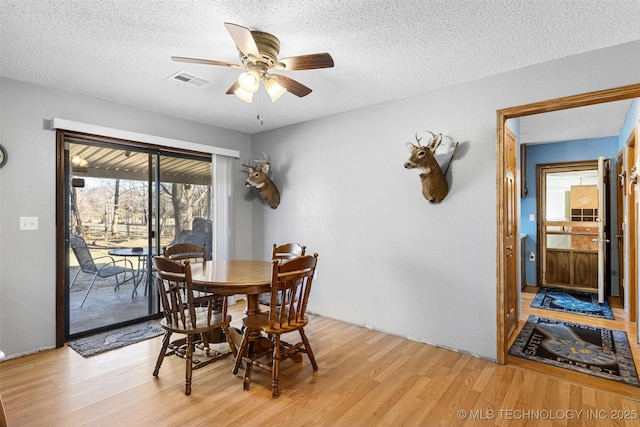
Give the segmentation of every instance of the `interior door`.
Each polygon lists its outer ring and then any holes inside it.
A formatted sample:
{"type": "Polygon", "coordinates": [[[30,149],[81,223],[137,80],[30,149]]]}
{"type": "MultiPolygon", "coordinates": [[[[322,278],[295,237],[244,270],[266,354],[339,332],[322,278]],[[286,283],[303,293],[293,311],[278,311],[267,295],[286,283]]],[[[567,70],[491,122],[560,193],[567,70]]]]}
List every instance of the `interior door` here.
{"type": "Polygon", "coordinates": [[[605,291],[606,253],[606,245],[609,241],[606,234],[606,227],[607,223],[606,212],[607,189],[606,187],[608,171],[604,157],[598,157],[598,216],[597,220],[598,224],[598,237],[596,240],[598,248],[598,298],[600,303],[605,302],[605,291]]]}
{"type": "Polygon", "coordinates": [[[619,293],[623,307],[625,303],[625,261],[626,257],[625,252],[625,243],[624,239],[625,229],[624,200],[626,196],[625,175],[625,171],[624,148],[618,155],[616,161],[616,187],[617,225],[617,231],[615,235],[617,241],[618,255],[618,285],[619,293]]]}
{"type": "Polygon", "coordinates": [[[518,260],[516,246],[516,235],[517,231],[516,214],[516,204],[518,192],[516,181],[516,145],[517,143],[515,134],[507,128],[505,128],[505,160],[504,197],[505,203],[504,232],[505,261],[504,259],[505,271],[505,296],[506,300],[505,317],[505,328],[507,340],[516,329],[519,315],[518,312],[518,289],[517,270],[518,260]]]}
{"type": "Polygon", "coordinates": [[[606,246],[606,194],[605,183],[606,162],[601,158],[602,173],[597,172],[599,160],[538,165],[538,175],[541,196],[538,200],[539,223],[540,231],[539,251],[541,261],[539,265],[542,286],[564,288],[600,294],[600,283],[605,283],[607,269],[603,268],[606,246]]]}

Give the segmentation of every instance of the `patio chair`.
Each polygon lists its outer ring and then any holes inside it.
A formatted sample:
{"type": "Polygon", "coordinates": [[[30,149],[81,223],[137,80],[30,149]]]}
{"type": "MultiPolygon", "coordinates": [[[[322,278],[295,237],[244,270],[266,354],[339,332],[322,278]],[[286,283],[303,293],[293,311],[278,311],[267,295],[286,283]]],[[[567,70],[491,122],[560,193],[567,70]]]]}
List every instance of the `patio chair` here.
{"type": "Polygon", "coordinates": [[[113,257],[107,255],[94,258],[89,250],[85,240],[80,235],[69,234],[69,243],[78,261],[80,267],[74,276],[69,286],[70,289],[74,284],[80,272],[93,275],[89,286],[85,294],[80,307],[82,307],[97,278],[106,278],[115,277],[116,283],[114,290],[117,290],[119,286],[136,277],[136,273],[130,260],[124,259],[116,261],[113,257]],[[127,278],[127,273],[131,274],[131,278],[127,278]],[[116,264],[122,262],[122,266],[116,264]],[[119,275],[123,275],[121,281],[119,275]],[[101,262],[96,265],[96,261],[101,262]]]}
{"type": "Polygon", "coordinates": [[[192,230],[182,230],[179,234],[168,246],[171,246],[184,243],[200,246],[206,245],[206,260],[212,260],[212,221],[204,218],[197,217],[192,220],[192,230]]]}

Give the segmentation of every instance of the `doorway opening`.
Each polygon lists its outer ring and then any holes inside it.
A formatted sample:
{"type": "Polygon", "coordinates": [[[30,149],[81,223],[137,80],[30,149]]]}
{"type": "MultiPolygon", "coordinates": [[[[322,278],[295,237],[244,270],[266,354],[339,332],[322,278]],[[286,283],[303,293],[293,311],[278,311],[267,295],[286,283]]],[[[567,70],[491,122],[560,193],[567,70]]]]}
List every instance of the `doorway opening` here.
{"type": "MultiPolygon", "coordinates": [[[[498,145],[497,231],[497,351],[496,362],[502,364],[507,364],[508,341],[510,334],[509,320],[510,310],[509,297],[518,286],[513,277],[509,272],[517,268],[518,258],[513,256],[513,247],[506,242],[509,226],[505,218],[512,218],[514,213],[509,210],[510,203],[507,188],[511,187],[508,182],[508,170],[512,160],[510,156],[515,155],[514,150],[510,150],[506,141],[506,123],[508,119],[605,103],[640,97],[640,83],[629,86],[567,97],[505,109],[497,111],[498,145]]],[[[636,225],[632,223],[633,229],[628,229],[629,233],[636,233],[636,225]]],[[[637,340],[637,336],[631,339],[637,340]]]]}

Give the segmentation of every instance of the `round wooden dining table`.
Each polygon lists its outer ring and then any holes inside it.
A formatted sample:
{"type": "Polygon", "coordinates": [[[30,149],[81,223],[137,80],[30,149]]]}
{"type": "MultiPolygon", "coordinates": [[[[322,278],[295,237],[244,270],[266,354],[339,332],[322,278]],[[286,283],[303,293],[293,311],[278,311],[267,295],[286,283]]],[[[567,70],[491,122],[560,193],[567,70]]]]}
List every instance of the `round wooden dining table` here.
{"type": "Polygon", "coordinates": [[[229,296],[239,294],[246,294],[246,302],[245,315],[254,314],[260,312],[259,297],[261,293],[269,292],[272,270],[272,262],[259,260],[211,260],[203,262],[191,264],[192,280],[195,288],[207,292],[229,296]]]}
{"type": "MultiPolygon", "coordinates": [[[[272,261],[248,260],[210,260],[204,262],[191,264],[192,281],[195,289],[216,294],[229,296],[239,294],[246,295],[245,317],[260,312],[259,295],[270,290],[272,270],[272,261]]],[[[256,349],[271,345],[271,342],[260,336],[260,331],[249,331],[249,340],[259,343],[256,349]]],[[[241,331],[230,328],[231,337],[238,348],[243,335],[241,331]]]]}

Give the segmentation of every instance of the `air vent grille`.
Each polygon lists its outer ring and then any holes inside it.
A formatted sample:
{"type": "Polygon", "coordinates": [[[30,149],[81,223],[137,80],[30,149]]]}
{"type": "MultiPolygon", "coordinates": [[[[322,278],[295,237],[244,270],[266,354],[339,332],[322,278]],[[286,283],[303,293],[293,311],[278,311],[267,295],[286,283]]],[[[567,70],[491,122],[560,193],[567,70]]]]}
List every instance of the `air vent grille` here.
{"type": "Polygon", "coordinates": [[[209,83],[209,81],[203,78],[184,71],[180,71],[176,73],[165,79],[165,81],[181,86],[203,87],[209,83]]]}

